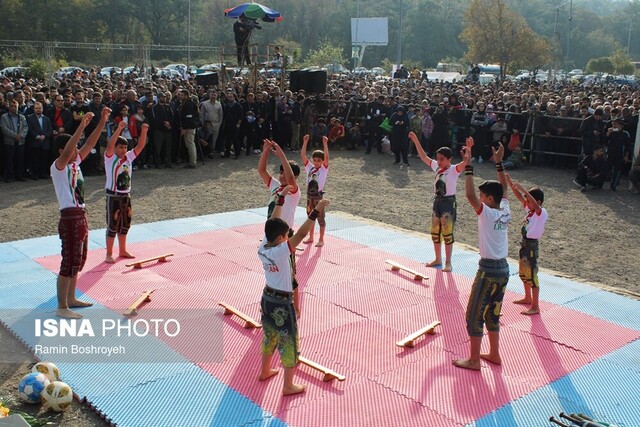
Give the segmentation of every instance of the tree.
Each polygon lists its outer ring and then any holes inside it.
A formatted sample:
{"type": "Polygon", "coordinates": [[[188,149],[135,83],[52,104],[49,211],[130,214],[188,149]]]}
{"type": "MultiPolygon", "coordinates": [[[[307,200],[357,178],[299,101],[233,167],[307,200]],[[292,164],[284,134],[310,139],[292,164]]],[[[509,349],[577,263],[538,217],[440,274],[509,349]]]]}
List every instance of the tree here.
{"type": "Polygon", "coordinates": [[[464,28],[460,36],[461,40],[467,44],[468,50],[464,57],[470,63],[495,63],[500,65],[501,79],[505,76],[508,65],[513,62],[537,68],[548,63],[551,58],[551,50],[546,40],[534,33],[529,27],[523,17],[512,11],[507,5],[505,0],[472,0],[471,4],[465,13],[463,18],[464,28]]]}
{"type": "Polygon", "coordinates": [[[622,74],[629,75],[634,74],[635,70],[635,66],[631,62],[629,55],[627,55],[625,51],[618,47],[610,57],[609,57],[612,63],[616,74],[622,74]]]}
{"type": "Polygon", "coordinates": [[[317,50],[311,50],[307,56],[306,60],[304,61],[304,65],[309,66],[321,66],[328,63],[331,64],[337,64],[344,65],[346,62],[342,49],[333,45],[328,41],[322,41],[317,50]]]}
{"type": "Polygon", "coordinates": [[[603,57],[599,58],[591,59],[586,66],[586,71],[589,73],[613,73],[615,68],[615,67],[610,57],[603,57]]]}

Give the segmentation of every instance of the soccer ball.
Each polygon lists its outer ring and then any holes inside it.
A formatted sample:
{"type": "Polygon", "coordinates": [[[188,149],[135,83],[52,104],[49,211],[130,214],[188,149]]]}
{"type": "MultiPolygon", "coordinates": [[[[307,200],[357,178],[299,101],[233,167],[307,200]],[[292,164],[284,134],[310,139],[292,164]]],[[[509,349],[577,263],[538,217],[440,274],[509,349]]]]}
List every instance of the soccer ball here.
{"type": "Polygon", "coordinates": [[[58,368],[54,363],[48,362],[38,362],[32,367],[32,372],[38,372],[42,373],[47,376],[47,377],[51,382],[60,380],[60,372],[58,368]]]}
{"type": "Polygon", "coordinates": [[[39,372],[35,373],[33,372],[24,376],[19,383],[18,390],[21,400],[28,403],[37,403],[41,402],[41,392],[51,383],[45,374],[39,372]]]}
{"type": "Polygon", "coordinates": [[[44,406],[52,409],[57,412],[60,412],[67,408],[71,403],[73,399],[73,393],[71,387],[67,384],[61,381],[54,381],[47,385],[42,392],[42,398],[44,402],[44,406]]]}

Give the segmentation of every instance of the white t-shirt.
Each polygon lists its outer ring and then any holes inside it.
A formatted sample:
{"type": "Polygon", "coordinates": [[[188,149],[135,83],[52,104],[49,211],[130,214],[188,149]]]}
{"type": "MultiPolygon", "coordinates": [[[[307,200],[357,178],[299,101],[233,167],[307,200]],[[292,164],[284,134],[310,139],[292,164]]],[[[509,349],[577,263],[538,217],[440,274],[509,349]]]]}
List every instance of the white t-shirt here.
{"type": "Polygon", "coordinates": [[[266,283],[269,288],[280,291],[287,292],[293,292],[291,260],[291,249],[288,240],[274,247],[266,247],[267,241],[265,237],[258,248],[258,256],[262,262],[265,273],[266,283]]]}
{"type": "Polygon", "coordinates": [[[131,189],[132,164],[136,157],[135,151],[131,150],[126,152],[125,156],[121,159],[114,154],[110,156],[104,155],[104,159],[106,178],[106,182],[105,189],[111,191],[121,193],[129,193],[131,189]]]}
{"type": "Polygon", "coordinates": [[[447,168],[439,169],[436,160],[432,159],[430,166],[435,173],[434,190],[434,195],[438,197],[449,196],[455,196],[457,188],[457,183],[460,172],[457,171],[456,165],[451,165],[447,168]]]}
{"type": "Polygon", "coordinates": [[[529,210],[528,206],[525,205],[525,209],[527,213],[524,221],[524,225],[526,228],[526,237],[529,239],[540,239],[543,235],[545,226],[548,216],[547,212],[545,208],[541,207],[541,212],[537,214],[533,211],[529,210]]]}
{"type": "Polygon", "coordinates": [[[50,168],[50,172],[55,190],[56,195],[59,205],[60,210],[67,208],[85,208],[84,197],[84,179],[80,167],[82,160],[79,154],[72,163],[66,165],[62,170],[58,170],[54,161],[50,168]]]}
{"type": "Polygon", "coordinates": [[[510,206],[507,198],[502,198],[499,209],[493,209],[482,202],[480,210],[477,214],[478,215],[479,245],[480,254],[481,258],[498,260],[506,258],[508,254],[508,227],[511,220],[510,206]]]}
{"type": "Polygon", "coordinates": [[[319,168],[315,168],[312,162],[307,160],[305,167],[306,177],[307,191],[316,192],[322,192],[326,183],[328,175],[328,168],[322,164],[319,168]]]}
{"type": "MultiPolygon", "coordinates": [[[[282,208],[281,218],[288,224],[292,230],[294,227],[294,223],[295,211],[301,197],[299,186],[295,193],[289,193],[285,198],[285,202],[282,208]]],[[[275,207],[277,191],[282,187],[280,182],[272,176],[268,185],[270,192],[270,204],[273,203],[275,207]]]]}

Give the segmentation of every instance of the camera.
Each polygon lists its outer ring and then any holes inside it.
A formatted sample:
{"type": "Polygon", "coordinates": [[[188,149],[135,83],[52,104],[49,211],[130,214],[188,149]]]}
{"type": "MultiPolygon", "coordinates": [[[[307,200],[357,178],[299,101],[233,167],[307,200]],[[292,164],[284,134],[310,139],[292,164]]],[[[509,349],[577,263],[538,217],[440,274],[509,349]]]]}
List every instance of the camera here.
{"type": "Polygon", "coordinates": [[[245,24],[247,29],[251,30],[256,29],[261,29],[263,28],[259,25],[258,24],[256,20],[254,19],[247,18],[247,20],[245,24]]]}

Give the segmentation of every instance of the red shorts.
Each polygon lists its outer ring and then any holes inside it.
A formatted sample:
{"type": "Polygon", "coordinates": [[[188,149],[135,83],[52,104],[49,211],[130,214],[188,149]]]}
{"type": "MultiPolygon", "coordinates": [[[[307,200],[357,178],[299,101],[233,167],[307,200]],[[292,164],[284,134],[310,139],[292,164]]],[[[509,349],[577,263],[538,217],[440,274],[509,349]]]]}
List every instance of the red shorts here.
{"type": "Polygon", "coordinates": [[[81,208],[68,208],[62,210],[58,230],[62,245],[62,258],[59,275],[66,277],[75,277],[83,268],[87,258],[88,242],[88,223],[86,217],[85,210],[81,208]]]}

